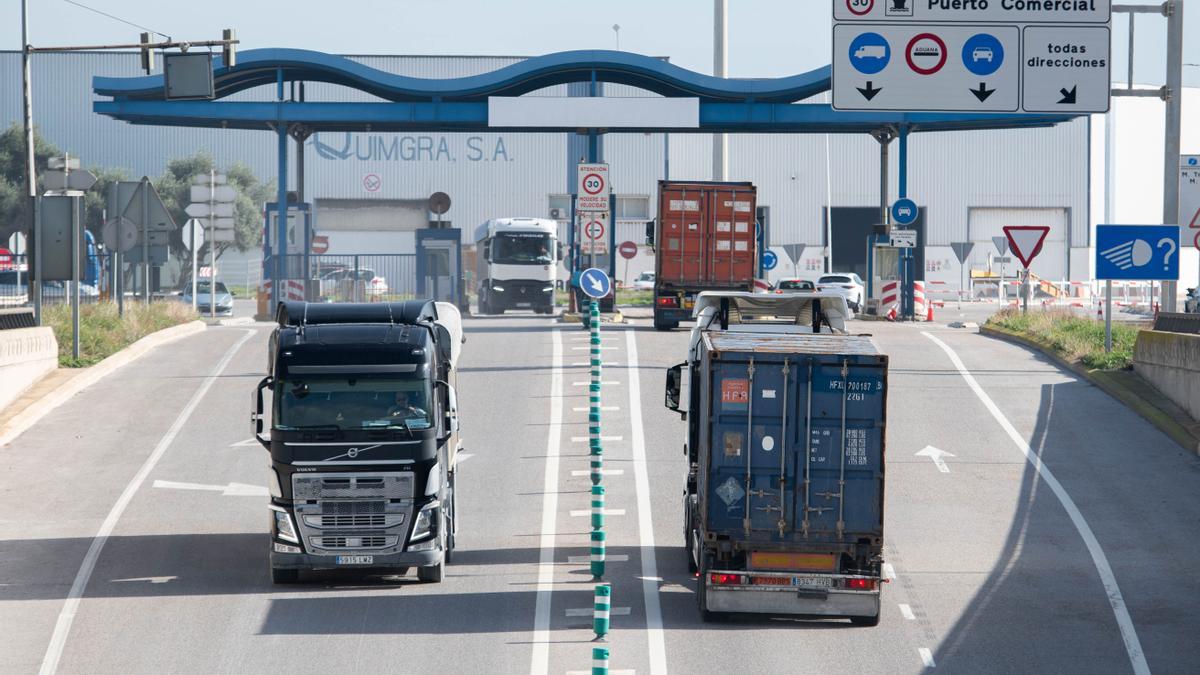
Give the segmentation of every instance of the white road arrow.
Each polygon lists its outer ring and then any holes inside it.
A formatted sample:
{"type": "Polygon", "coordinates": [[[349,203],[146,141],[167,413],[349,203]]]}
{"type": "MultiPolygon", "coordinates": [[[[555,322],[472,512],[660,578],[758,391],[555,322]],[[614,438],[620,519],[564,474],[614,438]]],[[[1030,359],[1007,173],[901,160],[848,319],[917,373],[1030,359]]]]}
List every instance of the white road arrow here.
{"type": "Polygon", "coordinates": [[[955,455],[932,446],[927,446],[922,450],[914,454],[919,457],[924,456],[930,458],[941,473],[949,473],[950,471],[943,458],[946,457],[955,457],[955,455]]]}
{"type": "Polygon", "coordinates": [[[219,492],[225,496],[247,496],[264,497],[269,495],[267,487],[232,482],[225,486],[157,480],[153,484],[153,488],[219,492]]]}

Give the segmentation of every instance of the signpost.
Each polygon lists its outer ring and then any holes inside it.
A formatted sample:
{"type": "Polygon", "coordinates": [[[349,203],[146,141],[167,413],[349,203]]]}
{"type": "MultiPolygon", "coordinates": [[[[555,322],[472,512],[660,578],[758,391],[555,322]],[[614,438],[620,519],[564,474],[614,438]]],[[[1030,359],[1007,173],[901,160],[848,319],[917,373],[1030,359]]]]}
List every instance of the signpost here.
{"type": "Polygon", "coordinates": [[[1024,267],[1022,281],[1023,310],[1027,312],[1030,290],[1030,273],[1029,268],[1032,262],[1042,250],[1045,239],[1051,229],[1047,226],[1007,226],[1003,228],[1010,247],[1014,254],[1024,267]]]}
{"type": "Polygon", "coordinates": [[[608,229],[609,213],[581,214],[583,225],[581,229],[583,236],[580,244],[582,253],[592,256],[592,265],[594,265],[594,255],[604,255],[608,253],[608,239],[607,235],[608,229]]]}
{"type": "Polygon", "coordinates": [[[1111,334],[1112,280],[1141,280],[1178,281],[1180,271],[1180,241],[1181,227],[1174,225],[1097,225],[1096,236],[1096,277],[1106,281],[1106,309],[1105,313],[1106,335],[1106,352],[1111,352],[1112,338],[1111,334]]]}
{"type": "Polygon", "coordinates": [[[994,246],[998,252],[999,257],[995,259],[1000,265],[1000,277],[998,287],[998,303],[1003,306],[1006,298],[1005,277],[1005,266],[1009,261],[1006,257],[1009,250],[1009,243],[1006,236],[993,236],[992,241],[994,246]]]}
{"type": "Polygon", "coordinates": [[[965,289],[965,264],[971,253],[974,246],[974,242],[953,242],[950,245],[960,265],[960,286],[958,294],[958,305],[961,310],[962,300],[965,289]]]}
{"type": "Polygon", "coordinates": [[[1088,2],[930,2],[923,0],[833,0],[833,107],[838,110],[913,111],[1100,113],[1109,110],[1111,3],[1107,0],[1088,2]]]}
{"type": "Polygon", "coordinates": [[[891,233],[891,246],[896,248],[909,249],[915,248],[917,244],[917,230],[893,229],[891,233]]]}
{"type": "Polygon", "coordinates": [[[768,250],[763,252],[762,257],[762,265],[764,270],[772,270],[778,265],[778,256],[772,251],[768,250]]]}
{"type": "Polygon", "coordinates": [[[139,235],[138,242],[141,246],[140,257],[136,258],[143,266],[143,300],[148,303],[150,299],[151,260],[165,262],[167,253],[166,246],[166,233],[176,229],[174,221],[148,177],[143,177],[130,197],[120,216],[118,229],[127,221],[139,235]],[[151,256],[151,243],[162,250],[155,252],[155,257],[151,256]],[[162,233],[152,242],[152,233],[162,233]]]}
{"type": "Polygon", "coordinates": [[[609,198],[611,191],[609,181],[609,165],[602,163],[582,163],[578,165],[578,185],[576,207],[576,211],[582,213],[597,213],[609,211],[609,198]]]}
{"type": "Polygon", "coordinates": [[[638,247],[636,243],[631,241],[624,241],[617,248],[617,252],[625,261],[625,268],[621,279],[628,279],[628,269],[629,261],[638,255],[638,247]]]}
{"type": "Polygon", "coordinates": [[[787,244],[781,246],[792,261],[793,269],[793,276],[798,276],[798,264],[803,253],[807,246],[806,244],[787,244]]]}
{"type": "MultiPolygon", "coordinates": [[[[206,239],[209,249],[209,266],[213,273],[209,281],[209,299],[210,317],[215,319],[216,297],[216,248],[218,243],[229,243],[235,240],[235,202],[237,194],[233,186],[227,184],[227,177],[211,169],[208,175],[196,175],[191,188],[191,203],[185,210],[190,217],[203,219],[207,222],[206,239]]],[[[193,310],[196,305],[197,279],[193,273],[192,284],[193,310]]],[[[193,247],[193,260],[197,256],[193,247]]]]}

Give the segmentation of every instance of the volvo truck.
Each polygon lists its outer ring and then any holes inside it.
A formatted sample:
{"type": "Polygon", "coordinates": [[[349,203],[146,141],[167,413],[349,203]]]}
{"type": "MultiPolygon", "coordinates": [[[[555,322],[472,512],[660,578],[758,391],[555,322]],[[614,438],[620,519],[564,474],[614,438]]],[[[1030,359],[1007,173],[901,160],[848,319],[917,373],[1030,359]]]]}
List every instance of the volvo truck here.
{"type": "Polygon", "coordinates": [[[690,570],[697,574],[697,606],[704,621],[741,613],[816,618],[846,618],[856,625],[873,626],[879,623],[883,557],[884,461],[888,356],[879,353],[868,337],[847,335],[845,321],[850,312],[842,295],[798,292],[784,295],[722,292],[699,295],[688,360],[668,370],[665,403],[687,420],[683,539],[690,570]]]}
{"type": "Polygon", "coordinates": [[[653,324],[657,330],[671,330],[692,316],[696,295],[707,290],[752,291],[760,265],[756,194],[755,185],[745,182],[659,181],[658,216],[651,226],[652,242],[656,248],[656,270],[654,294],[653,324]]]}
{"type": "Polygon", "coordinates": [[[478,310],[480,314],[502,314],[509,309],[522,309],[544,314],[553,314],[558,265],[562,256],[557,237],[557,221],[534,218],[497,218],[488,220],[476,229],[475,238],[476,243],[478,310]]]}
{"type": "Polygon", "coordinates": [[[421,582],[440,582],[452,555],[458,523],[456,461],[461,449],[456,392],[456,367],[463,340],[461,318],[454,304],[418,300],[393,303],[280,303],[269,344],[268,373],[255,390],[251,417],[255,438],[270,452],[270,574],[275,583],[295,583],[304,570],[350,569],[373,573],[404,574],[414,567],[421,582]],[[264,406],[264,394],[270,394],[269,413],[264,406]],[[263,433],[269,421],[269,437],[263,433]]]}

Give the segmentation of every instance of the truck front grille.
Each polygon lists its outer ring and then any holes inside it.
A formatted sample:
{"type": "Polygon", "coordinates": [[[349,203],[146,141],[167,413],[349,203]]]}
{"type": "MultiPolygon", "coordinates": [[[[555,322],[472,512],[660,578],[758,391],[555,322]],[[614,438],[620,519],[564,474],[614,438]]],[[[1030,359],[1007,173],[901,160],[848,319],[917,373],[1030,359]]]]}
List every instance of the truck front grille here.
{"type": "Polygon", "coordinates": [[[303,539],[312,553],[344,553],[358,550],[376,553],[389,553],[402,551],[413,506],[413,473],[398,472],[361,474],[347,473],[325,474],[297,474],[293,476],[293,494],[296,500],[295,511],[303,539]]]}

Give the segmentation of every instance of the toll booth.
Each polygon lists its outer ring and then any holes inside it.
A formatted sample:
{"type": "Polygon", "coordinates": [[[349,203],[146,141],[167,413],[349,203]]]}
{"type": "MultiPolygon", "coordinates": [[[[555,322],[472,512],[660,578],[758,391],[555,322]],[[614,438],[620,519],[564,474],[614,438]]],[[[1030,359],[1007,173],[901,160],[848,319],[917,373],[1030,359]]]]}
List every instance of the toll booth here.
{"type": "MultiPolygon", "coordinates": [[[[310,253],[314,227],[311,203],[288,203],[285,260],[285,279],[280,291],[280,301],[291,300],[302,300],[315,301],[319,295],[319,281],[313,278],[315,274],[311,267],[310,253]]],[[[262,281],[258,294],[258,317],[269,317],[274,314],[269,309],[271,297],[271,288],[275,281],[276,265],[272,243],[277,241],[278,225],[278,204],[269,202],[265,206],[262,281]]]]}
{"type": "Polygon", "coordinates": [[[417,293],[420,298],[455,303],[463,312],[467,310],[468,305],[462,260],[461,230],[456,228],[416,230],[416,283],[417,293]]]}

